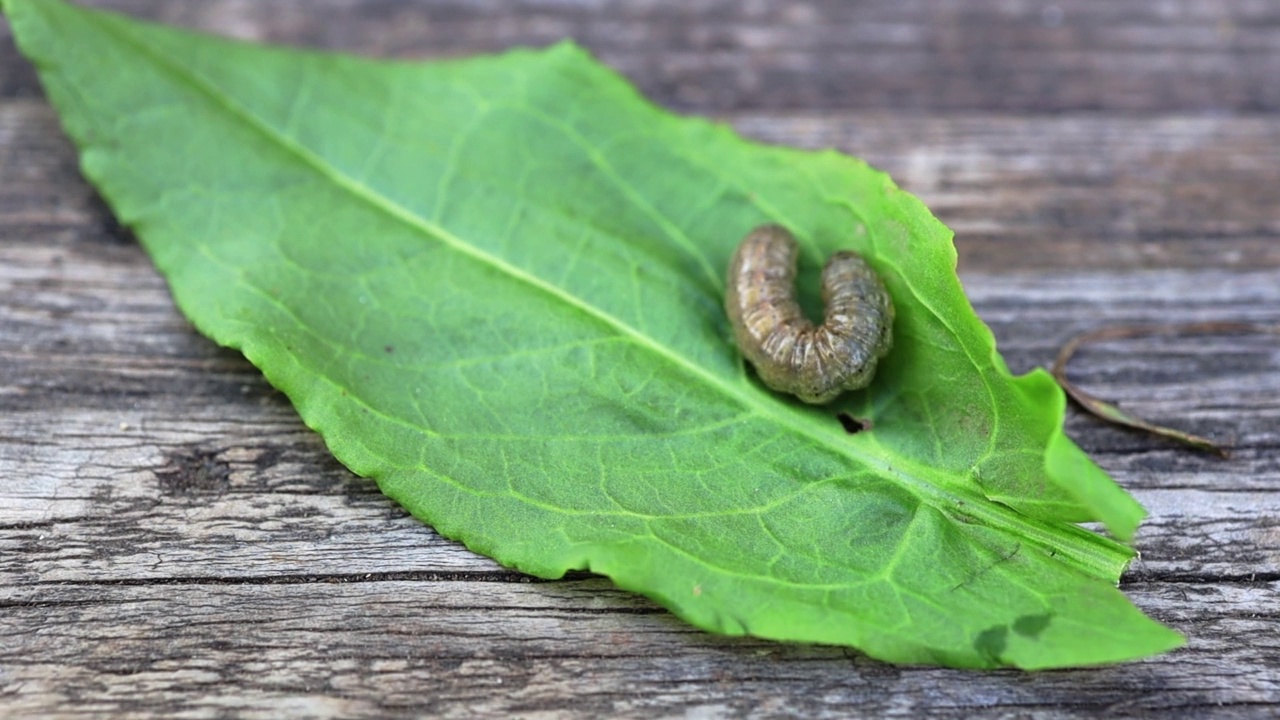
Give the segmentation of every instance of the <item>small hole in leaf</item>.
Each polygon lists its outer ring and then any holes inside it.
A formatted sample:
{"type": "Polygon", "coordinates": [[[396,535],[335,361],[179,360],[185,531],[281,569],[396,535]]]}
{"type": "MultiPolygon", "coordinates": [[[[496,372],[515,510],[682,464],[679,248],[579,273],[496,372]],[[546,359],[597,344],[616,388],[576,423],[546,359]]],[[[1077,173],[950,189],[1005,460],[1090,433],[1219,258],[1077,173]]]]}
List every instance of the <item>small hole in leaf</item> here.
{"type": "Polygon", "coordinates": [[[873,426],[871,420],[866,418],[855,418],[847,413],[841,412],[836,416],[845,431],[849,434],[856,434],[863,431],[870,430],[873,426]]]}

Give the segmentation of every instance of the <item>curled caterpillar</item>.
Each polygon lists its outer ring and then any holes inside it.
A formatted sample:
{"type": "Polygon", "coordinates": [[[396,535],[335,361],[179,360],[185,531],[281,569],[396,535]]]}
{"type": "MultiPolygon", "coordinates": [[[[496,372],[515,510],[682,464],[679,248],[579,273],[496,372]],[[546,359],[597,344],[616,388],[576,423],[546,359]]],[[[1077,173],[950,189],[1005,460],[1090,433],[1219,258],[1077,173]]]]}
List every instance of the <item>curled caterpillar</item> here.
{"type": "Polygon", "coordinates": [[[893,305],[887,290],[872,268],[857,253],[842,250],[832,255],[823,270],[821,291],[825,316],[822,325],[815,326],[803,313],[797,301],[794,284],[798,251],[794,237],[783,227],[765,224],[747,234],[729,264],[726,308],[739,348],[768,388],[796,395],[807,404],[827,403],[845,390],[863,388],[871,382],[878,360],[887,353],[892,343],[893,305]]]}

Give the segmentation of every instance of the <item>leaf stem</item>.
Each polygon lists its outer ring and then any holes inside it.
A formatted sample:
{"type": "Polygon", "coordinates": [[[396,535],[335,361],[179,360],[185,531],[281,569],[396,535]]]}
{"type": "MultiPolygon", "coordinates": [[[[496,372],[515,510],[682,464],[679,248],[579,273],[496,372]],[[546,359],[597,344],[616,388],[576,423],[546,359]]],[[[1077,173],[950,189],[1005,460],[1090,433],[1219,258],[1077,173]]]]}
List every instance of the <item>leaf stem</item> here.
{"type": "Polygon", "coordinates": [[[1244,322],[1204,322],[1145,326],[1118,325],[1100,328],[1077,335],[1066,342],[1059,351],[1052,369],[1053,376],[1070,397],[1088,412],[1106,422],[1142,431],[1157,436],[1169,438],[1186,445],[1225,458],[1229,458],[1229,450],[1207,438],[1173,428],[1156,424],[1127,412],[1117,406],[1083,390],[1069,379],[1066,372],[1067,364],[1081,346],[1090,343],[1108,340],[1153,337],[1167,337],[1180,338],[1211,335],[1280,334],[1280,326],[1269,326],[1244,322]]]}

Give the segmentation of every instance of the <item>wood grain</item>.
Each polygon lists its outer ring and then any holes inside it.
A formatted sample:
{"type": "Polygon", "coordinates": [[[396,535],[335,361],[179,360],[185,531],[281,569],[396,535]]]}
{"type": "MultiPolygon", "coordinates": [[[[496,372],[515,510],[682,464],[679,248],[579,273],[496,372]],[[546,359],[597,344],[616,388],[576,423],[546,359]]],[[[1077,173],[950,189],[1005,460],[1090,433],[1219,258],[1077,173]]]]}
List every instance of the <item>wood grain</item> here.
{"type": "Polygon", "coordinates": [[[1093,268],[1112,272],[1157,267],[1280,268],[1280,124],[1276,116],[1210,117],[1178,114],[1139,118],[1081,113],[1048,117],[983,113],[915,116],[846,112],[735,116],[735,124],[746,134],[766,141],[815,148],[832,147],[853,154],[890,173],[901,186],[921,197],[935,214],[956,232],[962,267],[986,270],[1093,268]]]}
{"type": "MultiPolygon", "coordinates": [[[[11,43],[0,43],[0,714],[6,717],[392,717],[555,716],[1048,717],[1271,717],[1280,712],[1280,520],[1280,340],[1268,335],[1116,341],[1082,350],[1069,371],[1086,388],[1148,418],[1226,441],[1235,451],[1225,462],[1071,413],[1068,431],[1151,511],[1123,588],[1140,607],[1190,636],[1186,650],[1119,667],[1034,674],[891,667],[841,649],[712,636],[692,629],[653,604],[588,575],[535,583],[434,534],[331,459],[289,406],[244,359],[199,337],[173,308],[164,281],[77,173],[76,157],[11,43]]],[[[889,171],[957,231],[963,282],[1015,372],[1049,364],[1063,340],[1106,324],[1228,320],[1280,326],[1280,115],[1243,112],[1277,109],[1280,7],[1259,2],[1090,2],[1051,4],[1030,2],[858,3],[437,2],[120,0],[100,5],[242,36],[402,55],[470,53],[575,34],[667,104],[719,113],[746,133],[771,142],[843,148],[889,171]]]]}
{"type": "MultiPolygon", "coordinates": [[[[348,50],[380,56],[433,57],[500,51],[516,45],[542,46],[572,37],[631,78],[647,94],[664,105],[702,112],[773,109],[995,110],[1018,113],[1105,110],[1109,112],[1272,112],[1280,107],[1280,4],[1263,0],[1070,0],[803,0],[796,2],[721,0],[650,1],[644,0],[571,0],[515,3],[467,0],[92,0],[86,4],[242,38],[348,50]]],[[[8,47],[0,56],[0,92],[36,96],[35,78],[8,47]]]]}

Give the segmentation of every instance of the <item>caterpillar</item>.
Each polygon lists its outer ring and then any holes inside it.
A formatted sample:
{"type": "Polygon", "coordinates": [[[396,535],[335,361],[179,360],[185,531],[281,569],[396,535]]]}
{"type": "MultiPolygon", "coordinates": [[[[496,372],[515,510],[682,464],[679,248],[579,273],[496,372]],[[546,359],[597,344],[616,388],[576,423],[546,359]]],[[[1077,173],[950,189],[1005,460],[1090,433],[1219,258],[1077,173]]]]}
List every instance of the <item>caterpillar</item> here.
{"type": "Polygon", "coordinates": [[[821,293],[825,312],[823,324],[815,326],[800,309],[794,286],[798,249],[791,232],[777,225],[762,225],[746,235],[730,261],[725,304],[738,347],[768,388],[792,394],[813,405],[828,402],[843,392],[868,386],[878,363],[892,345],[893,303],[882,281],[862,257],[851,251],[834,252],[822,271],[821,293]]]}

